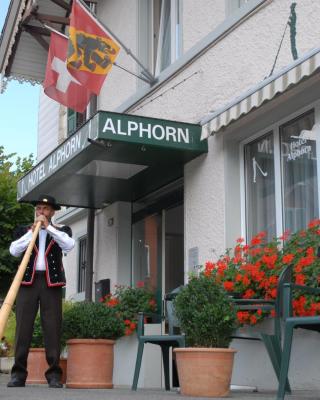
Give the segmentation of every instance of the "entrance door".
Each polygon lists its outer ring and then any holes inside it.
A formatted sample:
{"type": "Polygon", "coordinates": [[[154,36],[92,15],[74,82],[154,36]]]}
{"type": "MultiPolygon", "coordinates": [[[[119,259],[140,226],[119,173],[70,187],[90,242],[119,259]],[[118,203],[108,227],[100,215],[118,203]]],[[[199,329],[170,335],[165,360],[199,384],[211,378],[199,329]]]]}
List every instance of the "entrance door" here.
{"type": "Polygon", "coordinates": [[[164,252],[165,254],[165,260],[164,271],[165,275],[163,295],[171,291],[184,283],[184,226],[183,205],[180,205],[173,208],[168,209],[164,211],[164,216],[165,222],[164,226],[165,244],[164,252]]]}
{"type": "Polygon", "coordinates": [[[179,192],[175,191],[168,196],[168,192],[165,197],[161,196],[153,200],[152,204],[148,204],[141,202],[135,204],[133,209],[137,211],[133,214],[132,237],[132,284],[135,285],[141,281],[153,290],[157,300],[158,312],[162,313],[162,300],[165,294],[184,283],[184,243],[183,234],[184,230],[183,217],[183,193],[180,188],[179,192]]]}

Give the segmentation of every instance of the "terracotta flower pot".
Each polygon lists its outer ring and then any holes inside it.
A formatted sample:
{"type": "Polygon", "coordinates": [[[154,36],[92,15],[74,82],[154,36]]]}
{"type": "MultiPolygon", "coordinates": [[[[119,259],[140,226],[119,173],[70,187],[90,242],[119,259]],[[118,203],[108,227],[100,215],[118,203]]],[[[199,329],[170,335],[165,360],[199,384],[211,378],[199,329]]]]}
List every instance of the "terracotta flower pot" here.
{"type": "Polygon", "coordinates": [[[45,348],[30,348],[29,352],[27,364],[28,376],[26,382],[28,384],[46,384],[47,382],[45,376],[45,372],[48,368],[48,366],[45,355],[45,348]]]}
{"type": "Polygon", "coordinates": [[[176,354],[176,358],[181,394],[189,396],[210,397],[225,397],[229,395],[231,378],[233,366],[234,356],[236,350],[227,348],[177,348],[173,350],[176,354]]]}
{"type": "MultiPolygon", "coordinates": [[[[28,384],[47,384],[47,381],[45,377],[45,371],[49,368],[46,359],[45,352],[45,348],[31,348],[29,351],[28,359],[27,363],[28,375],[26,382],[28,384]]],[[[67,360],[62,358],[59,364],[62,370],[62,383],[65,384],[66,382],[66,376],[67,360]]]]}
{"type": "Polygon", "coordinates": [[[114,349],[115,341],[104,339],[72,339],[67,341],[68,349],[67,378],[66,387],[71,388],[113,388],[113,371],[114,349]]]}

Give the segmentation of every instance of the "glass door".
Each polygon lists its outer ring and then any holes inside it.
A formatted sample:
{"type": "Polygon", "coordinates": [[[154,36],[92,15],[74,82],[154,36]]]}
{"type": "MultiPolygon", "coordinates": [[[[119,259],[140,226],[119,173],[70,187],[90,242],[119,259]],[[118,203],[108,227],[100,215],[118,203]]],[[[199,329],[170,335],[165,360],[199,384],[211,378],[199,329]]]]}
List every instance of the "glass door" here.
{"type": "Polygon", "coordinates": [[[133,224],[132,229],[132,283],[134,287],[141,282],[147,287],[151,288],[155,295],[157,302],[157,309],[161,311],[162,290],[161,292],[162,270],[162,218],[161,214],[158,213],[148,216],[133,224]]]}
{"type": "Polygon", "coordinates": [[[164,279],[164,288],[163,295],[171,291],[184,283],[184,227],[183,204],[164,211],[165,225],[164,223],[165,246],[164,252],[165,256],[165,261],[164,270],[165,274],[164,279]]]}
{"type": "Polygon", "coordinates": [[[138,203],[133,204],[132,247],[132,283],[135,287],[139,282],[143,282],[145,286],[150,287],[155,294],[157,302],[157,308],[160,314],[162,311],[162,302],[164,295],[184,283],[184,251],[183,196],[183,188],[152,197],[152,201],[144,200],[138,203]]]}

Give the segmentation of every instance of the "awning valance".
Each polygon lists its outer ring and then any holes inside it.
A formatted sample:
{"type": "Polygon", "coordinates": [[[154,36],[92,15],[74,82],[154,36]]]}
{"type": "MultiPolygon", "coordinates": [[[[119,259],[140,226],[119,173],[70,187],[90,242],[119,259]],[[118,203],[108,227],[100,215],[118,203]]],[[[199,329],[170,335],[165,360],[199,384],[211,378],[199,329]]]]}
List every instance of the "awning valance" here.
{"type": "Polygon", "coordinates": [[[3,29],[0,38],[0,73],[2,80],[2,89],[0,86],[0,91],[4,91],[6,80],[15,79],[22,81],[27,81],[33,83],[41,83],[44,79],[49,43],[50,32],[44,26],[46,23],[59,30],[68,23],[68,17],[70,10],[72,4],[70,0],[58,1],[43,0],[35,2],[34,0],[11,0],[3,29]]]}
{"type": "Polygon", "coordinates": [[[81,207],[100,208],[115,201],[134,201],[170,182],[183,176],[183,167],[185,163],[202,154],[207,152],[207,141],[200,141],[201,125],[138,116],[99,111],[77,131],[51,153],[18,182],[18,201],[29,202],[37,199],[40,194],[54,195],[61,205],[81,207]]]}
{"type": "Polygon", "coordinates": [[[234,99],[233,101],[217,110],[201,120],[202,130],[201,139],[205,139],[217,132],[242,116],[248,113],[252,110],[260,106],[267,101],[273,99],[276,95],[284,92],[294,85],[298,83],[303,79],[312,75],[320,70],[320,47],[309,52],[282,70],[266,79],[240,96],[234,99]]]}

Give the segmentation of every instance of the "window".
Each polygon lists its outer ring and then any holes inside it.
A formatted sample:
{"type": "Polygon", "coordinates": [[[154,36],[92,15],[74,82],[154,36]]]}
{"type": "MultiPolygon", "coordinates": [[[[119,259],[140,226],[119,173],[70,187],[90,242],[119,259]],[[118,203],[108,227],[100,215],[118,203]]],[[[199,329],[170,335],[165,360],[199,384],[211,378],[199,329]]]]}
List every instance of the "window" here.
{"type": "Polygon", "coordinates": [[[277,127],[262,137],[248,143],[244,147],[246,233],[248,241],[260,231],[266,231],[269,239],[280,234],[287,229],[292,232],[305,228],[308,222],[319,216],[317,164],[316,149],[316,134],[313,128],[315,122],[314,117],[314,111],[312,110],[288,122],[277,127]]]}
{"type": "Polygon", "coordinates": [[[271,132],[261,138],[252,142],[245,146],[245,168],[246,174],[245,178],[246,186],[246,205],[247,227],[247,234],[250,238],[260,231],[267,231],[270,240],[276,235],[275,191],[274,166],[273,134],[271,132]]]}
{"type": "Polygon", "coordinates": [[[182,42],[181,19],[181,0],[139,0],[139,7],[139,57],[150,71],[157,75],[175,61],[181,54],[182,42]]]}
{"type": "Polygon", "coordinates": [[[238,10],[247,3],[248,3],[252,0],[226,0],[226,15],[229,15],[237,11],[238,10]]]}
{"type": "Polygon", "coordinates": [[[87,236],[85,236],[79,239],[79,250],[78,271],[78,292],[82,292],[85,291],[86,272],[87,260],[87,236]]]}
{"type": "Polygon", "coordinates": [[[78,127],[82,125],[86,120],[86,113],[79,113],[69,108],[68,107],[67,117],[68,115],[67,126],[67,135],[68,137],[76,131],[78,127]]]}
{"type": "Polygon", "coordinates": [[[317,173],[316,142],[315,132],[311,130],[314,124],[314,113],[312,112],[303,116],[280,127],[281,172],[282,178],[283,216],[285,230],[295,231],[305,227],[310,220],[318,216],[318,196],[317,173]]]}

